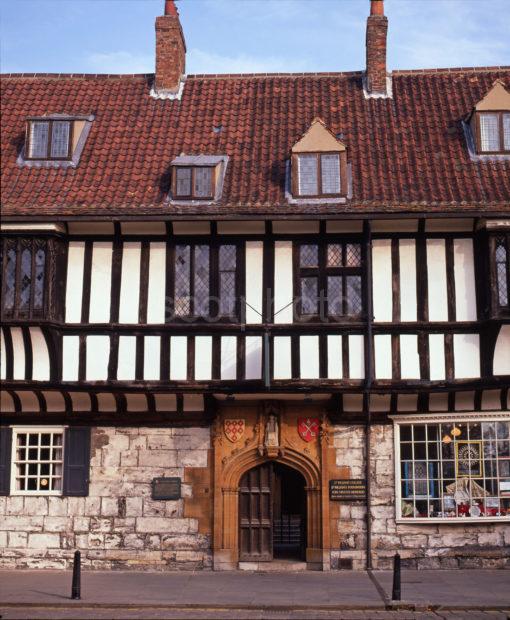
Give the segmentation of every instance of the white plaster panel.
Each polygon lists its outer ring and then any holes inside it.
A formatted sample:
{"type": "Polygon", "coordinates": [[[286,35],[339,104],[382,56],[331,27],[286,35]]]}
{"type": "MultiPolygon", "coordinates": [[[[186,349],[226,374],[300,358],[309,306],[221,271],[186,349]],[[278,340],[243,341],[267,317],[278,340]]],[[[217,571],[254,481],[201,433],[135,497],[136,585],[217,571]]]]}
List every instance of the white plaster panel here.
{"type": "Polygon", "coordinates": [[[420,360],[418,352],[418,336],[415,334],[402,334],[400,337],[400,350],[401,372],[401,379],[420,379],[420,360]]]}
{"type": "Polygon", "coordinates": [[[145,394],[126,394],[126,405],[127,411],[134,412],[147,411],[148,407],[147,400],[145,394]]]}
{"type": "Polygon", "coordinates": [[[212,336],[195,336],[195,380],[210,380],[212,371],[212,336]]]}
{"type": "Polygon", "coordinates": [[[443,334],[429,334],[429,351],[430,373],[430,380],[434,381],[437,380],[443,380],[446,378],[445,355],[445,342],[443,334]]]}
{"type": "Polygon", "coordinates": [[[11,330],[11,334],[14,358],[13,363],[13,380],[24,380],[26,370],[25,349],[21,327],[13,327],[11,330]]]}
{"type": "Polygon", "coordinates": [[[431,393],[429,396],[429,411],[434,412],[448,411],[448,394],[444,393],[431,393]]]}
{"type": "Polygon", "coordinates": [[[287,379],[291,378],[291,338],[286,336],[278,336],[273,338],[274,362],[274,379],[287,379]]]}
{"type": "Polygon", "coordinates": [[[91,335],[86,337],[86,381],[102,381],[108,379],[108,367],[110,351],[110,337],[107,335],[91,335]]]}
{"type": "Polygon", "coordinates": [[[6,377],[6,351],[4,333],[2,328],[0,326],[0,379],[5,381],[6,377]]]}
{"type": "Polygon", "coordinates": [[[292,241],[275,241],[274,290],[274,310],[275,314],[274,319],[275,323],[293,323],[293,278],[292,255],[292,241]]]}
{"type": "Polygon", "coordinates": [[[480,377],[480,359],[479,334],[453,334],[454,365],[454,375],[456,379],[472,378],[476,378],[480,377]]]}
{"type": "Polygon", "coordinates": [[[69,222],[68,225],[69,235],[81,235],[85,234],[98,235],[110,235],[114,233],[114,226],[112,222],[69,222]]]}
{"type": "Polygon", "coordinates": [[[57,391],[43,391],[42,394],[45,400],[46,404],[46,410],[49,412],[60,412],[65,411],[66,406],[65,404],[65,400],[61,392],[57,391]]]}
{"type": "Polygon", "coordinates": [[[365,376],[365,367],[364,344],[364,335],[349,335],[348,338],[349,360],[349,379],[363,379],[365,376]]]}
{"type": "Polygon", "coordinates": [[[138,323],[139,309],[140,281],[141,242],[125,242],[123,245],[122,257],[121,280],[119,311],[119,323],[138,323]]]}
{"type": "Polygon", "coordinates": [[[328,365],[328,379],[343,379],[343,368],[342,337],[341,335],[330,335],[327,337],[328,365]]]}
{"type": "Polygon", "coordinates": [[[510,325],[503,325],[499,333],[496,344],[495,349],[493,363],[493,375],[506,375],[510,374],[510,325]]]}
{"type": "Polygon", "coordinates": [[[40,328],[33,327],[29,328],[32,348],[33,368],[33,380],[38,381],[49,381],[50,377],[50,362],[48,349],[46,340],[40,328]]]}
{"type": "Polygon", "coordinates": [[[157,411],[176,411],[177,406],[176,401],[176,394],[160,394],[156,393],[154,396],[156,408],[157,411]]]}
{"type": "Polygon", "coordinates": [[[319,233],[319,221],[303,221],[291,220],[285,219],[287,220],[278,220],[272,222],[272,229],[274,234],[306,234],[310,233],[315,234],[319,233]]]}
{"type": "Polygon", "coordinates": [[[360,220],[328,220],[326,223],[326,233],[361,233],[363,229],[363,222],[360,220]]]}
{"type": "Polygon", "coordinates": [[[251,324],[262,323],[263,294],[263,243],[260,241],[248,241],[246,244],[246,323],[251,324]]]}
{"type": "Polygon", "coordinates": [[[482,410],[497,410],[501,409],[501,390],[484,390],[482,393],[482,399],[481,406],[482,410]]]}
{"type": "Polygon", "coordinates": [[[183,412],[190,411],[204,411],[204,397],[200,394],[183,394],[183,412]]]}
{"type": "Polygon", "coordinates": [[[120,336],[119,339],[118,360],[117,377],[118,380],[135,380],[136,358],[136,336],[120,336]]]}
{"type": "Polygon", "coordinates": [[[384,334],[374,335],[375,375],[376,379],[392,379],[392,356],[391,335],[384,334]]]}
{"type": "Polygon", "coordinates": [[[370,397],[370,410],[373,412],[386,412],[390,411],[391,407],[391,396],[388,394],[372,394],[370,397]]]}
{"type": "Polygon", "coordinates": [[[263,340],[261,336],[246,336],[245,341],[245,378],[248,380],[253,379],[251,380],[261,379],[262,375],[262,360],[263,340]]]}
{"type": "Polygon", "coordinates": [[[252,234],[265,234],[265,222],[261,221],[242,221],[226,221],[217,223],[217,228],[218,234],[233,234],[237,235],[252,234]]]}
{"type": "Polygon", "coordinates": [[[428,312],[430,321],[448,321],[446,269],[445,239],[428,239],[426,243],[427,251],[427,268],[428,290],[428,312]]]}
{"type": "Polygon", "coordinates": [[[319,336],[301,336],[299,340],[300,346],[300,377],[303,379],[317,379],[320,377],[319,366],[319,336]]]}
{"type": "Polygon", "coordinates": [[[392,310],[392,268],[391,245],[391,240],[387,239],[375,239],[372,244],[373,298],[374,322],[391,322],[393,317],[392,310]]]}
{"type": "Polygon", "coordinates": [[[417,321],[417,292],[416,257],[416,242],[412,239],[401,239],[399,242],[399,257],[400,269],[399,273],[400,287],[400,303],[401,321],[417,321]]]}
{"type": "Polygon", "coordinates": [[[83,287],[85,242],[81,241],[70,241],[68,249],[67,275],[66,292],[66,310],[65,319],[67,323],[77,323],[81,322],[82,305],[83,287]]]}
{"type": "Polygon", "coordinates": [[[62,370],[62,381],[78,381],[79,351],[79,336],[72,336],[63,336],[62,341],[62,353],[63,357],[62,370]]]}
{"type": "Polygon", "coordinates": [[[221,336],[221,361],[220,374],[221,380],[235,380],[237,375],[237,336],[221,336]]]}
{"type": "Polygon", "coordinates": [[[203,221],[183,221],[181,222],[173,222],[173,233],[176,235],[185,235],[206,234],[210,234],[210,223],[203,221]]]}
{"type": "Polygon", "coordinates": [[[4,390],[0,390],[0,411],[4,413],[8,413],[15,412],[14,401],[10,394],[4,390]]]}
{"type": "Polygon", "coordinates": [[[170,339],[170,380],[187,380],[187,354],[188,340],[186,336],[172,336],[170,339]]]}
{"type": "Polygon", "coordinates": [[[165,319],[165,301],[166,279],[166,244],[163,242],[150,242],[149,265],[148,288],[147,311],[147,323],[164,323],[165,319]]]}
{"type": "Polygon", "coordinates": [[[160,380],[160,360],[161,340],[160,336],[146,336],[144,339],[144,380],[160,380]]]}
{"type": "Polygon", "coordinates": [[[455,411],[474,411],[474,405],[475,391],[466,391],[464,392],[457,392],[455,395],[455,411]]]}
{"type": "Polygon", "coordinates": [[[91,402],[89,394],[86,392],[69,392],[72,402],[73,412],[90,411],[91,409],[91,402]]]}
{"type": "Polygon", "coordinates": [[[455,294],[456,310],[456,321],[477,321],[475,277],[473,240],[468,238],[464,239],[455,239],[453,243],[454,259],[455,294]]]}
{"type": "Polygon", "coordinates": [[[131,222],[121,222],[121,233],[124,235],[166,235],[166,226],[165,222],[149,221],[145,222],[137,221],[131,222]]]}
{"type": "Polygon", "coordinates": [[[357,411],[363,411],[363,394],[343,394],[343,407],[344,411],[350,412],[357,411]]]}
{"type": "Polygon", "coordinates": [[[22,412],[40,412],[40,405],[38,399],[33,391],[17,391],[16,393],[19,398],[21,402],[21,408],[22,412]]]}
{"type": "Polygon", "coordinates": [[[413,412],[417,411],[417,402],[418,398],[417,394],[399,394],[397,401],[397,411],[413,412]]]}
{"type": "Polygon", "coordinates": [[[112,242],[93,242],[90,299],[90,304],[89,319],[90,323],[109,323],[110,319],[111,289],[112,255],[112,242]]]}
{"type": "Polygon", "coordinates": [[[116,411],[117,407],[116,401],[114,396],[110,393],[99,393],[96,395],[98,404],[98,410],[100,411],[111,412],[116,411]]]}

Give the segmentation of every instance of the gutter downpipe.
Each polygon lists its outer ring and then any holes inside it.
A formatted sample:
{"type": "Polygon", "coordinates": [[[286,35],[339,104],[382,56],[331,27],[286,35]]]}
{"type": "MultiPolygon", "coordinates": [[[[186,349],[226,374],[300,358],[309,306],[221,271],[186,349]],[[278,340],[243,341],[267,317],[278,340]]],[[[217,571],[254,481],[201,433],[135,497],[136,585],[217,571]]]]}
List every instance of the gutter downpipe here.
{"type": "Polygon", "coordinates": [[[366,500],[366,571],[372,571],[372,533],[371,510],[371,460],[370,456],[371,440],[371,422],[370,393],[372,385],[373,375],[373,302],[372,275],[372,239],[371,222],[367,219],[364,224],[365,258],[366,263],[365,278],[366,318],[366,326],[364,350],[365,356],[365,383],[363,397],[363,409],[366,417],[365,436],[365,470],[367,495],[366,500]]]}

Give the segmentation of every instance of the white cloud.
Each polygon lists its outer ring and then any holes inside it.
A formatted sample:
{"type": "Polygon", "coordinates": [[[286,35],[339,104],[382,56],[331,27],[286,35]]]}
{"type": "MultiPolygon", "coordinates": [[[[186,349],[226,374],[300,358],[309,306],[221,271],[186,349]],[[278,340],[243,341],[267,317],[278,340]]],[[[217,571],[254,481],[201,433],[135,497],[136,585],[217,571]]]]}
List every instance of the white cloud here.
{"type": "Polygon", "coordinates": [[[104,53],[98,52],[88,54],[85,61],[89,70],[93,72],[102,73],[125,73],[129,74],[136,73],[149,73],[154,72],[154,58],[152,55],[136,54],[126,51],[116,51],[104,53]]]}
{"type": "Polygon", "coordinates": [[[234,56],[230,56],[212,53],[195,48],[188,51],[186,62],[187,66],[186,71],[191,74],[204,73],[254,73],[275,72],[304,71],[308,64],[306,60],[295,58],[289,59],[281,57],[276,57],[252,56],[242,53],[234,56]]]}

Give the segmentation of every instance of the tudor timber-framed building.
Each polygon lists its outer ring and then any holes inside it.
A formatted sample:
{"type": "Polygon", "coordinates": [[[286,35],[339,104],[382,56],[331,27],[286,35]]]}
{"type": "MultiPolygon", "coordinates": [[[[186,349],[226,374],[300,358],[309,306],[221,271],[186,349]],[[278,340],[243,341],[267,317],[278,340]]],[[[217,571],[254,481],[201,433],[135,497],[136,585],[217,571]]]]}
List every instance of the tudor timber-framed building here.
{"type": "Polygon", "coordinates": [[[2,404],[0,442],[0,543],[2,567],[66,567],[75,549],[81,549],[85,566],[95,568],[261,568],[268,561],[286,558],[315,569],[387,567],[397,550],[412,567],[508,567],[510,538],[510,314],[508,301],[510,234],[510,69],[502,67],[386,72],[386,19],[382,0],[372,0],[367,26],[366,72],[284,75],[185,75],[185,42],[175,5],[167,0],[164,15],[156,19],[156,75],[2,75],[2,404]]]}

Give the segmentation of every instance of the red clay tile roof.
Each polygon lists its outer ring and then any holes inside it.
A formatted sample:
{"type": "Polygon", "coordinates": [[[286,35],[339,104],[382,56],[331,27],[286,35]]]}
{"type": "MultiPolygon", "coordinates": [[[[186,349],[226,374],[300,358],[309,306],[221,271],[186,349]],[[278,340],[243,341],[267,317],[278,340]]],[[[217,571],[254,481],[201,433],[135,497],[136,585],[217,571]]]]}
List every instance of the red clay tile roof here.
{"type": "Polygon", "coordinates": [[[267,214],[284,216],[299,213],[437,212],[481,211],[495,213],[508,212],[510,203],[510,160],[470,161],[461,122],[498,78],[510,88],[510,67],[398,72],[393,73],[393,99],[364,99],[360,73],[275,75],[188,76],[181,101],[157,100],[148,96],[153,76],[37,75],[2,75],[1,195],[3,216],[147,215],[174,215],[206,213],[210,215],[267,214]],[[315,117],[320,117],[334,134],[342,133],[352,167],[352,199],[343,205],[289,205],[285,199],[285,167],[291,147],[303,134],[315,117]],[[15,162],[24,141],[25,118],[49,113],[92,114],[96,117],[77,169],[38,169],[21,167],[15,162]],[[179,154],[227,154],[230,158],[221,202],[213,206],[171,206],[165,201],[169,186],[169,163],[179,154]],[[222,125],[223,130],[215,134],[213,127],[222,125]]]}

